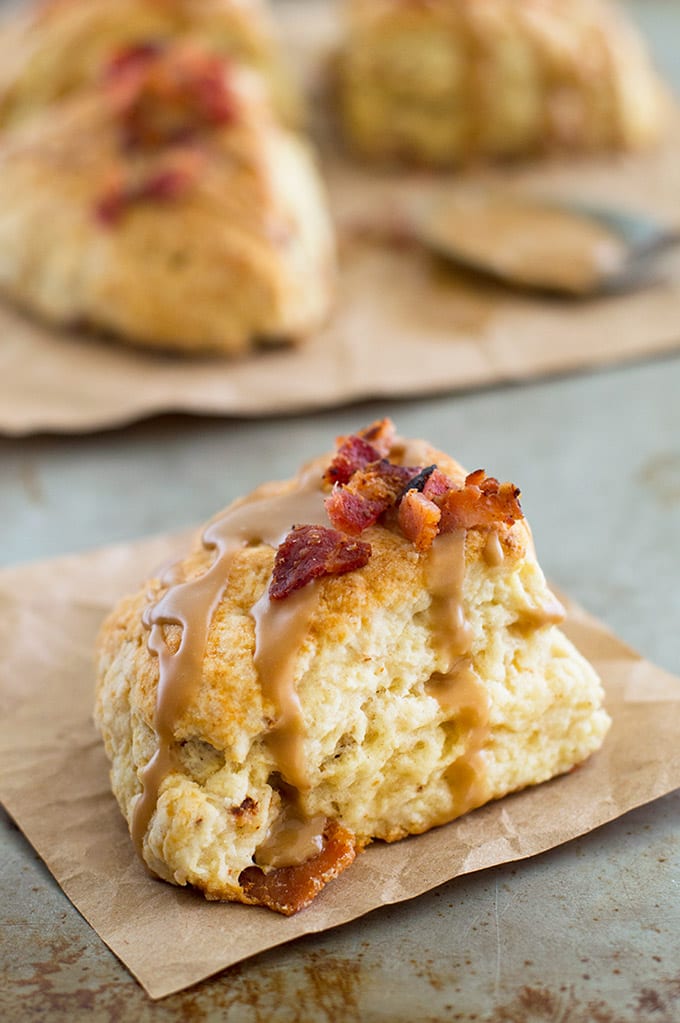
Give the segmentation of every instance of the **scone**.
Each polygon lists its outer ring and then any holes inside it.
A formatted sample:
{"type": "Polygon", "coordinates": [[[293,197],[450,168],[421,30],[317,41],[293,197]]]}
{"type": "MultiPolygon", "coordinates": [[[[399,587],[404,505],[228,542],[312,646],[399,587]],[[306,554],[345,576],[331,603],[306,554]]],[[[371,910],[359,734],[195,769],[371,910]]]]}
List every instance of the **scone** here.
{"type": "Polygon", "coordinates": [[[545,583],[514,487],[478,471],[467,475],[456,462],[422,442],[404,441],[388,419],[340,440],[336,453],[311,463],[289,482],[264,486],[219,514],[174,567],[119,604],[105,623],[98,640],[96,717],[111,763],[112,786],[141,857],[153,873],[175,884],[196,886],[209,898],[264,905],[287,915],[303,907],[372,840],[394,841],[446,823],[493,799],[568,771],[599,748],[609,726],[599,677],[558,628],[564,611],[545,583]]]}
{"type": "Polygon", "coordinates": [[[5,126],[17,123],[58,99],[95,83],[112,52],[134,45],[165,42],[191,37],[215,53],[228,56],[250,67],[264,78],[277,111],[287,123],[298,121],[301,112],[300,99],[277,46],[265,0],[43,0],[32,4],[8,17],[0,30],[0,125],[5,126]]]}
{"type": "Polygon", "coordinates": [[[475,158],[519,157],[555,150],[562,152],[633,149],[655,142],[662,131],[667,104],[642,39],[620,10],[602,0],[347,0],[347,32],[338,63],[339,102],[345,133],[352,147],[367,158],[404,159],[434,166],[454,165],[475,158]]]}
{"type": "Polygon", "coordinates": [[[0,141],[0,288],[12,299],[58,325],[81,324],[115,334],[131,343],[190,352],[236,353],[247,349],[256,341],[300,341],[327,318],[333,289],[334,255],[332,227],[315,161],[305,143],[274,119],[257,76],[190,43],[133,47],[114,56],[99,87],[59,103],[0,141]]]}

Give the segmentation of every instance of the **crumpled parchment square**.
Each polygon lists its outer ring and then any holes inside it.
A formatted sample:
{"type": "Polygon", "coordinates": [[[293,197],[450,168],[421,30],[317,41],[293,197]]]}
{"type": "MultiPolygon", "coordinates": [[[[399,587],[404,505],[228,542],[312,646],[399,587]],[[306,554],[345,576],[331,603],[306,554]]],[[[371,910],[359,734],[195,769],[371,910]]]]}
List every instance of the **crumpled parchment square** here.
{"type": "Polygon", "coordinates": [[[602,675],[613,725],[602,750],[574,772],[484,807],[448,825],[391,845],[375,843],[302,913],[289,919],[259,908],[206,902],[200,894],[151,879],[137,858],[108,783],[108,763],[92,721],[93,686],[92,647],[100,622],[114,601],[182,549],[182,538],[175,535],[1,571],[0,585],[0,798],[75,906],[154,999],[170,995],[254,954],[298,937],[346,923],[381,906],[408,900],[456,876],[538,854],[583,834],[680,786],[680,745],[677,738],[680,680],[648,663],[595,620],[565,598],[568,614],[566,630],[602,675]]]}

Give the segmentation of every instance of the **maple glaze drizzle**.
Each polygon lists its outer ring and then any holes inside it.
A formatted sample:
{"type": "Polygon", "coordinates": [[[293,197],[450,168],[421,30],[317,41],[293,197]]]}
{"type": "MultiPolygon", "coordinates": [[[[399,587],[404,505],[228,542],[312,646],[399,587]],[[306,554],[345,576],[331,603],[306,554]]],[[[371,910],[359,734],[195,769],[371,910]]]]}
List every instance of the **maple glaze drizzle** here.
{"type": "Polygon", "coordinates": [[[462,595],[465,573],[465,550],[466,530],[457,530],[453,532],[437,535],[428,554],[425,572],[425,581],[431,596],[433,642],[436,649],[450,660],[450,670],[459,657],[469,652],[471,633],[465,616],[462,595]]]}
{"type": "MultiPolygon", "coordinates": [[[[177,765],[175,731],[188,708],[202,677],[204,656],[212,619],[222,597],[235,553],[247,544],[262,542],[276,548],[295,523],[323,524],[327,522],[319,472],[310,469],[293,492],[263,497],[254,497],[221,515],[206,528],[202,538],[204,548],[216,556],[204,574],[171,586],[161,599],[144,613],[144,624],[149,630],[148,649],[158,657],[159,675],[153,724],[157,739],[157,750],[140,774],[143,789],[132,814],[131,835],[140,855],[148,824],[155,809],[161,784],[177,765]],[[179,645],[173,652],[165,638],[164,627],[177,624],[182,630],[179,645]]],[[[273,703],[276,715],[272,739],[280,773],[285,777],[289,767],[294,774],[291,784],[301,781],[301,750],[302,726],[299,701],[289,672],[314,604],[314,584],[310,584],[292,606],[288,600],[271,605],[266,592],[253,610],[256,621],[256,664],[264,697],[273,703]],[[291,607],[298,615],[294,629],[291,607]]]]}
{"type": "Polygon", "coordinates": [[[564,607],[554,595],[550,594],[545,603],[530,609],[523,611],[521,619],[518,624],[523,627],[533,630],[548,626],[561,624],[567,615],[564,607]]]}
{"type": "Polygon", "coordinates": [[[265,840],[257,847],[255,861],[258,866],[274,868],[300,865],[319,854],[323,846],[323,835],[327,820],[323,815],[307,819],[289,804],[274,822],[265,840]]]}
{"type": "Polygon", "coordinates": [[[484,548],[484,557],[486,562],[489,567],[498,567],[502,565],[504,561],[504,552],[501,540],[497,529],[491,529],[488,533],[484,548]]]}
{"type": "Polygon", "coordinates": [[[432,596],[432,625],[435,648],[449,662],[446,671],[434,673],[426,685],[426,692],[438,701],[448,721],[455,722],[466,743],[465,751],[446,769],[445,776],[453,798],[455,816],[459,816],[480,805],[488,799],[485,764],[481,749],[488,735],[489,699],[485,688],[472,666],[470,656],[471,630],[465,616],[463,593],[466,565],[465,553],[466,531],[460,530],[436,537],[430,552],[426,569],[426,583],[432,596]]]}
{"type": "Polygon", "coordinates": [[[266,591],[251,610],[256,629],[255,665],[260,680],[267,680],[267,694],[278,711],[277,718],[266,739],[280,773],[289,784],[299,790],[309,788],[303,749],[304,724],[300,702],[292,674],[295,658],[301,646],[317,603],[317,588],[313,581],[301,589],[290,594],[282,601],[271,602],[266,591]]]}

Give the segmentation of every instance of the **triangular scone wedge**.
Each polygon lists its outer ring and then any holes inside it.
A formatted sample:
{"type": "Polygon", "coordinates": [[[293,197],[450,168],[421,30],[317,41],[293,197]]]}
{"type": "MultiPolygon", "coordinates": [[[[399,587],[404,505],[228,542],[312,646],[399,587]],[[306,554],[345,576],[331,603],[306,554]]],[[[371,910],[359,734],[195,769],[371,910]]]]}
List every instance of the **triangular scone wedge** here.
{"type": "Polygon", "coordinates": [[[290,483],[265,486],[214,519],[182,561],[116,607],[99,636],[96,716],[112,765],[112,785],[139,852],[152,871],[175,883],[196,885],[210,898],[259,903],[288,914],[302,907],[372,839],[391,841],[446,823],[488,801],[568,771],[600,747],[609,726],[598,675],[558,628],[564,612],[544,581],[514,488],[478,472],[468,477],[457,463],[423,443],[403,442],[387,420],[340,442],[339,453],[314,462],[290,483]]]}
{"type": "Polygon", "coordinates": [[[113,52],[129,46],[191,38],[215,53],[229,57],[249,67],[262,77],[277,112],[286,123],[298,123],[301,113],[301,100],[282,59],[266,4],[260,0],[41,0],[34,0],[6,18],[0,30],[0,125],[4,127],[15,125],[53,102],[96,83],[113,52]]]}
{"type": "Polygon", "coordinates": [[[80,324],[110,332],[131,343],[186,351],[241,352],[257,341],[300,341],[328,317],[333,287],[334,255],[332,228],[315,162],[305,143],[274,120],[256,76],[191,44],[132,48],[116,55],[96,89],[58,104],[0,142],[0,287],[10,298],[58,325],[80,324]]]}
{"type": "Polygon", "coordinates": [[[362,157],[381,160],[405,160],[441,168],[477,159],[530,157],[557,151],[561,154],[637,149],[657,143],[666,128],[670,108],[666,92],[655,71],[643,37],[621,6],[606,0],[433,0],[423,4],[400,0],[345,0],[347,31],[337,64],[338,100],[347,140],[362,157]]]}

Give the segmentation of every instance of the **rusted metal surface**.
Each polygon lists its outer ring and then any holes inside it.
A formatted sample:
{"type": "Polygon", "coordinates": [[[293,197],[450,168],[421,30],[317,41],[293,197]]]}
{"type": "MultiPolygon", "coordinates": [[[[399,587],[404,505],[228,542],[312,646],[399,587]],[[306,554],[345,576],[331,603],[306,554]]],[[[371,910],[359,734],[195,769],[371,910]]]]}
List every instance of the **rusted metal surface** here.
{"type": "Polygon", "coordinates": [[[87,1019],[125,1023],[223,1020],[227,1023],[359,1023],[363,1021],[487,1021],[497,1023],[670,1023],[680,1019],[680,960],[677,880],[679,792],[549,854],[509,867],[498,868],[450,883],[410,903],[378,912],[350,926],[307,938],[256,958],[188,992],[152,1004],[74,910],[15,829],[8,825],[4,876],[21,895],[4,908],[3,955],[9,978],[0,992],[0,1018],[11,1020],[58,1020],[87,1019]]]}
{"type": "MultiPolygon", "coordinates": [[[[275,950],[159,1004],[152,1003],[70,904],[18,830],[4,814],[0,818],[0,955],[0,1021],[159,1023],[283,1023],[473,1021],[506,1023],[673,1023],[680,1020],[680,792],[539,858],[454,881],[410,903],[383,910],[346,927],[275,950]]],[[[427,436],[468,463],[521,482],[544,566],[552,578],[651,659],[680,674],[680,402],[680,357],[585,376],[436,400],[382,404],[258,424],[169,419],[94,438],[0,441],[0,565],[194,523],[262,479],[285,476],[298,461],[327,446],[334,436],[382,414],[393,415],[403,433],[427,436]]],[[[650,34],[662,65],[680,89],[680,3],[670,0],[642,0],[630,5],[650,34]]]]}

